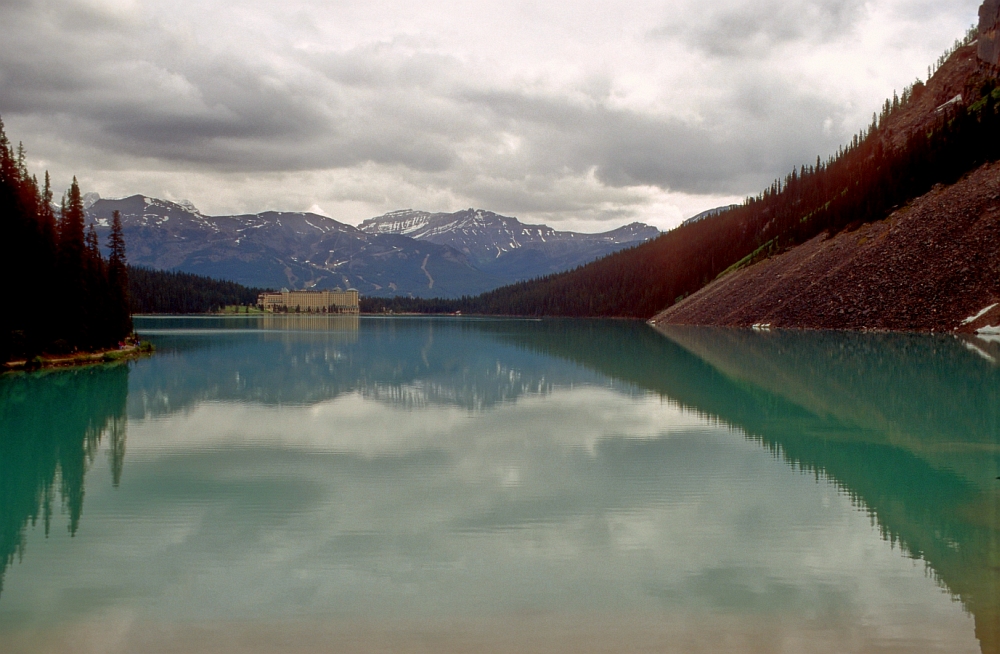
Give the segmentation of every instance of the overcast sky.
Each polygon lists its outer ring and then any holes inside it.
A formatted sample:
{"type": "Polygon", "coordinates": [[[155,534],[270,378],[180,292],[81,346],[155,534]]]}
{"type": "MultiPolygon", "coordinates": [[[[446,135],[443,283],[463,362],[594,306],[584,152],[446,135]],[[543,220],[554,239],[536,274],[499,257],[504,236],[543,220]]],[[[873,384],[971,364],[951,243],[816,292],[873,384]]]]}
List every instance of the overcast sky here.
{"type": "Polygon", "coordinates": [[[342,0],[0,0],[0,112],[11,140],[25,142],[32,171],[50,170],[59,190],[76,174],[84,190],[114,197],[138,193],[194,203],[207,214],[276,210],[313,210],[350,224],[401,207],[447,212],[475,206],[560,228],[600,231],[637,219],[665,229],[701,210],[751,195],[796,165],[827,155],[864,125],[892,92],[926,75],[927,67],[976,20],[978,0],[684,0],[550,1],[342,0]]]}

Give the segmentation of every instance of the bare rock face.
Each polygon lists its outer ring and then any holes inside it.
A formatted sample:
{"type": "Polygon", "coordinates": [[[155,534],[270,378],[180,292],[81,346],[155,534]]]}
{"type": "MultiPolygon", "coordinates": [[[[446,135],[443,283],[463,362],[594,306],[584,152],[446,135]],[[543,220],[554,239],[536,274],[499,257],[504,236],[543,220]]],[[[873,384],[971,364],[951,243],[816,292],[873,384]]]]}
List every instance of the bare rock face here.
{"type": "Polygon", "coordinates": [[[977,54],[979,59],[992,66],[996,67],[1000,66],[1000,35],[998,31],[1000,27],[1000,0],[985,0],[979,9],[978,39],[977,54]]]}

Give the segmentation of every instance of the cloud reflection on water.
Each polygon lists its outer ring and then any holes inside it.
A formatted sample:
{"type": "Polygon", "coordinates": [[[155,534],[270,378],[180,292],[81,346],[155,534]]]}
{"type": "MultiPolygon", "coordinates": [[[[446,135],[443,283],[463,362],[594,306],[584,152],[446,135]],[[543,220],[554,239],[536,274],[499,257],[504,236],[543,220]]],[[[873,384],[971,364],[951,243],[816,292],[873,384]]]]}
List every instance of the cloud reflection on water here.
{"type": "MultiPolygon", "coordinates": [[[[638,371],[647,363],[674,370],[673,382],[703,389],[720,381],[663,340],[645,341],[625,327],[562,327],[562,344],[604,343],[606,348],[645,351],[628,374],[558,359],[538,347],[538,328],[496,324],[489,329],[435,325],[434,346],[428,348],[428,325],[416,321],[408,327],[384,325],[352,342],[327,343],[324,336],[250,335],[172,347],[131,371],[128,458],[120,489],[111,490],[110,471],[99,457],[88,475],[86,516],[75,540],[29,537],[29,556],[12,568],[0,605],[0,640],[38,645],[29,627],[59,606],[53,638],[109,620],[121,628],[90,651],[139,651],[139,644],[192,643],[183,624],[202,630],[204,651],[258,622],[289,639],[282,646],[307,650],[325,636],[383,642],[419,623],[432,643],[488,651],[502,625],[522,625],[540,652],[573,642],[596,650],[616,624],[632,624],[635,649],[665,640],[715,649],[767,650],[797,642],[796,651],[933,649],[977,651],[971,618],[914,562],[889,545],[856,504],[875,494],[853,495],[825,473],[799,470],[729,425],[661,395],[638,371]],[[591,640],[546,640],[559,631],[592,634],[591,640]],[[318,356],[336,346],[339,357],[318,356]]],[[[739,407],[735,420],[770,412],[771,437],[792,444],[774,419],[782,415],[812,425],[773,397],[740,395],[752,387],[720,385],[715,414],[739,407]]],[[[580,359],[602,355],[596,347],[576,347],[580,359]]],[[[830,449],[825,463],[845,473],[830,449]]],[[[899,462],[871,449],[890,469],[899,462]]]]}

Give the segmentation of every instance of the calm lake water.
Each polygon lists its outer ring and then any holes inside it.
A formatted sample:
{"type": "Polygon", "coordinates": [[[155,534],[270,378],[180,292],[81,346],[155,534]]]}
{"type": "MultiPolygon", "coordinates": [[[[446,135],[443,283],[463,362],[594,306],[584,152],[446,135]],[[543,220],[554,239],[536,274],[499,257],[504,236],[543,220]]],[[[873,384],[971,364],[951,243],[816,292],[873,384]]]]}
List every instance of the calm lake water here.
{"type": "Polygon", "coordinates": [[[685,329],[662,332],[631,322],[265,316],[138,319],[137,329],[158,346],[156,356],[133,364],[4,377],[0,381],[0,652],[77,652],[1000,652],[1000,344],[971,338],[685,329]]]}

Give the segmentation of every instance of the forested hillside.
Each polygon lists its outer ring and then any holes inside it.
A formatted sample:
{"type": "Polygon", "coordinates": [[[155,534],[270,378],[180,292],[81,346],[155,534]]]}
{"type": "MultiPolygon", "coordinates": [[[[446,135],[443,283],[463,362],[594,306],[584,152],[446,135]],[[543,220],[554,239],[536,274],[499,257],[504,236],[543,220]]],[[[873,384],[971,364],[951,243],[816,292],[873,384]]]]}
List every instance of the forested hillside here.
{"type": "Polygon", "coordinates": [[[96,232],[84,228],[84,212],[80,190],[75,178],[57,213],[53,208],[53,194],[47,172],[42,185],[26,168],[24,146],[13,149],[0,124],[0,231],[4,236],[5,255],[0,258],[0,277],[3,281],[5,297],[0,315],[0,362],[32,357],[44,353],[63,353],[78,350],[93,350],[113,346],[133,332],[129,310],[127,269],[120,220],[113,221],[107,243],[108,259],[102,255],[96,232]]]}
{"type": "Polygon", "coordinates": [[[490,314],[649,317],[691,294],[729,270],[742,267],[804,242],[824,232],[836,233],[885,218],[890,212],[940,183],[950,184],[982,164],[1000,158],[1000,93],[995,78],[976,64],[974,29],[969,34],[938,62],[938,68],[926,85],[918,82],[884,104],[868,126],[834,156],[799,168],[739,206],[697,222],[685,224],[648,243],[609,256],[575,270],[509,286],[455,302],[419,302],[401,299],[383,304],[383,308],[398,311],[457,311],[490,314]]]}
{"type": "Polygon", "coordinates": [[[255,305],[261,289],[247,287],[234,282],[213,279],[208,277],[175,271],[163,271],[140,267],[129,267],[129,288],[133,312],[137,314],[164,313],[203,313],[216,311],[228,305],[255,305]]]}
{"type": "Polygon", "coordinates": [[[1000,161],[983,165],[954,184],[940,185],[896,211],[886,219],[831,236],[823,234],[767,260],[727,274],[652,318],[653,324],[785,328],[959,332],[993,332],[1000,319],[1000,217],[996,201],[1000,196],[1000,161]]]}

